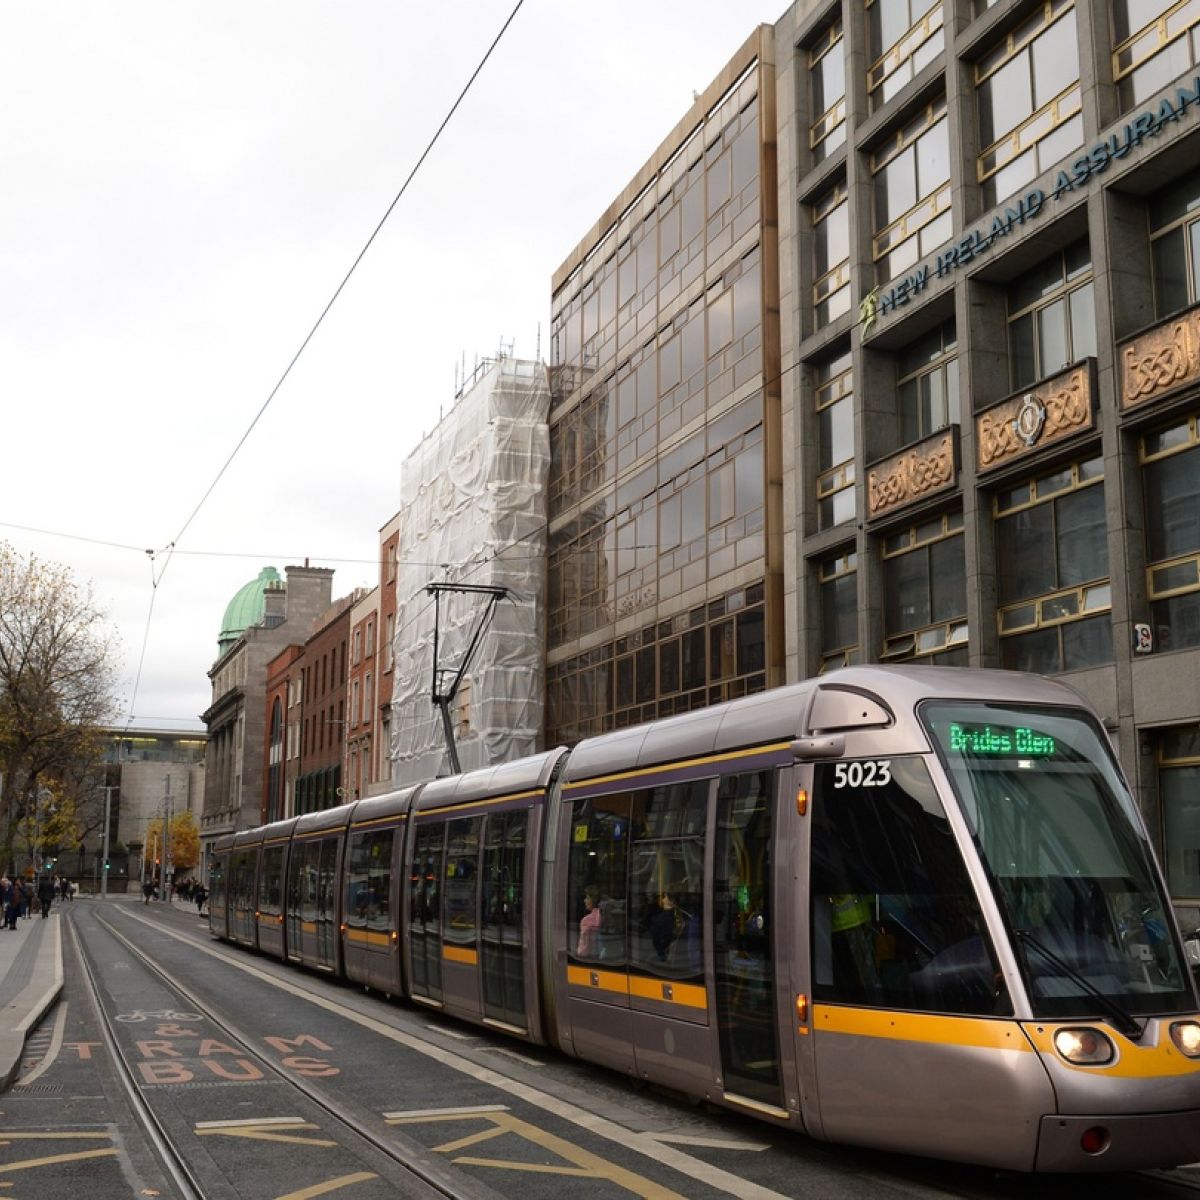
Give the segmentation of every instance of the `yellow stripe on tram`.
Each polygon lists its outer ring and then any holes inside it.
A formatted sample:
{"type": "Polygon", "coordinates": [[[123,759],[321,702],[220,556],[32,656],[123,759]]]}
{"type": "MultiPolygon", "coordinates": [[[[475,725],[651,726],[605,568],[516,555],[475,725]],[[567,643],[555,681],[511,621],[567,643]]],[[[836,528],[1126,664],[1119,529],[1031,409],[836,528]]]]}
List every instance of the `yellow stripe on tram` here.
{"type": "Polygon", "coordinates": [[[707,991],[704,986],[639,975],[631,975],[621,972],[570,965],[567,969],[567,983],[571,985],[614,996],[627,996],[679,1005],[700,1010],[708,1010],[707,991]]]}
{"type": "Polygon", "coordinates": [[[478,952],[473,948],[444,944],[442,948],[442,956],[445,960],[474,966],[478,960],[478,952]]]}
{"type": "Polygon", "coordinates": [[[1033,1049],[1019,1024],[1012,1020],[965,1017],[825,1005],[815,1005],[812,1028],[819,1033],[853,1035],[916,1042],[1029,1052],[1033,1049]]]}

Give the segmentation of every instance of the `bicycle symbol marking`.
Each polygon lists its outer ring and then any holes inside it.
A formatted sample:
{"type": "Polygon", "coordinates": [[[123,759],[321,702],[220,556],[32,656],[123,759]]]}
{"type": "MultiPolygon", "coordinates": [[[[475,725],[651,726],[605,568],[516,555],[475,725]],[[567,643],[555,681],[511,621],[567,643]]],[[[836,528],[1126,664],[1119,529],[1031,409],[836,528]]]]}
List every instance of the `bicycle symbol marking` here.
{"type": "Polygon", "coordinates": [[[202,1014],[164,1010],[153,1011],[133,1010],[132,1012],[115,1016],[117,1021],[134,1023],[146,1021],[197,1022],[204,1020],[202,1014]]]}

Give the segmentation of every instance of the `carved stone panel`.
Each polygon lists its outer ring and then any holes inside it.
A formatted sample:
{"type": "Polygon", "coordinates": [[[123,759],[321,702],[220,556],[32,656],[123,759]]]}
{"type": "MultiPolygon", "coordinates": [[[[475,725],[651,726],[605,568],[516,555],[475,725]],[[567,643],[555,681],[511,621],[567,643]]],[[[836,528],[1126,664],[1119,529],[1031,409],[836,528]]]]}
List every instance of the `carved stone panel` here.
{"type": "Polygon", "coordinates": [[[955,435],[953,430],[943,430],[915,446],[879,462],[868,469],[867,479],[868,495],[868,518],[874,518],[955,486],[956,478],[955,435]]]}
{"type": "Polygon", "coordinates": [[[1184,385],[1200,379],[1200,308],[1195,308],[1168,320],[1123,345],[1120,350],[1120,393],[1122,410],[1128,410],[1153,401],[1184,385]]]}
{"type": "Polygon", "coordinates": [[[1094,427],[1094,389],[1092,364],[1089,360],[1038,384],[1029,390],[1011,397],[976,417],[977,470],[981,474],[1004,465],[1053,443],[1094,427]]]}

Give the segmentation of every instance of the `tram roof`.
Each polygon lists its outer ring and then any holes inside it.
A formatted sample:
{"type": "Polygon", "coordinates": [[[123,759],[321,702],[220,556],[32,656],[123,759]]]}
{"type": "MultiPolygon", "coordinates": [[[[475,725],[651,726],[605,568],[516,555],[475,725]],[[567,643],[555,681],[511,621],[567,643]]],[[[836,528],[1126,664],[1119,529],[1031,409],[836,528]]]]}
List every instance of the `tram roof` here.
{"type": "Polygon", "coordinates": [[[566,751],[562,746],[540,754],[433,781],[425,785],[416,799],[415,810],[420,811],[449,807],[476,800],[520,793],[549,787],[559,763],[566,751]]]}
{"type": "Polygon", "coordinates": [[[1065,685],[1038,675],[1003,670],[884,664],[849,667],[801,682],[631,728],[583,740],[572,750],[564,778],[572,781],[684,759],[694,759],[759,745],[790,741],[811,734],[884,727],[913,720],[917,704],[930,699],[965,700],[987,699],[1028,704],[1086,706],[1078,694],[1065,685]]]}

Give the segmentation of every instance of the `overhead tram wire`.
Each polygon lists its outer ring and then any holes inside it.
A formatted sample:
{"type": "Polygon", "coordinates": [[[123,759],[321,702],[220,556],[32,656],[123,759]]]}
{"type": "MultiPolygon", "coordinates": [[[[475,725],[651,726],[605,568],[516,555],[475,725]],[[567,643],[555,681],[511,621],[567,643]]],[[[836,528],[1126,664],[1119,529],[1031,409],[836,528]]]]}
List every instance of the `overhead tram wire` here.
{"type": "MultiPolygon", "coordinates": [[[[281,388],[345,288],[356,270],[458,109],[525,1],[517,2],[436,130],[400,188],[276,383],[208,487],[173,539],[160,553],[166,553],[166,559],[156,579],[153,574],[154,551],[146,551],[151,558],[152,590],[156,592],[178,544],[209,498],[281,388]]],[[[130,703],[132,711],[139,686],[155,601],[152,595],[138,668],[130,703]]]]}

